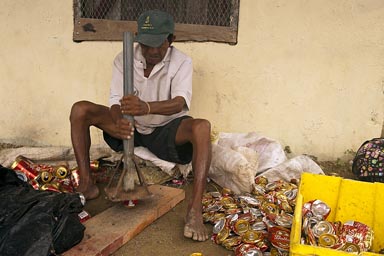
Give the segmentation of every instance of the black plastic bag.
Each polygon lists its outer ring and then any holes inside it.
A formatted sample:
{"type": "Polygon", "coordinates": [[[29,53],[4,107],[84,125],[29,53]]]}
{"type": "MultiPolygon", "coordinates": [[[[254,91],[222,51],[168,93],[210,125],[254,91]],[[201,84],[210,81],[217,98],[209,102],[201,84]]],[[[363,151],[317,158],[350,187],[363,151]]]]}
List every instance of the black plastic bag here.
{"type": "Polygon", "coordinates": [[[83,209],[79,195],[75,193],[60,193],[49,191],[41,191],[33,189],[31,185],[19,179],[13,170],[0,166],[0,255],[5,256],[42,256],[59,254],[69,249],[81,241],[84,235],[85,228],[80,221],[78,215],[83,209]]]}

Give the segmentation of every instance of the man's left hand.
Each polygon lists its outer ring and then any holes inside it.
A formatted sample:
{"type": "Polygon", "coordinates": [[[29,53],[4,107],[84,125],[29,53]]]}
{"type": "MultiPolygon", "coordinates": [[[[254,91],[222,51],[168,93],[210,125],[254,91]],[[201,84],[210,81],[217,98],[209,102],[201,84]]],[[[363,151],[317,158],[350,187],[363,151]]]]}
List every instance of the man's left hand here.
{"type": "Polygon", "coordinates": [[[136,96],[132,95],[128,95],[123,97],[120,101],[121,105],[121,110],[123,115],[139,116],[148,114],[149,110],[147,103],[141,100],[136,96]]]}

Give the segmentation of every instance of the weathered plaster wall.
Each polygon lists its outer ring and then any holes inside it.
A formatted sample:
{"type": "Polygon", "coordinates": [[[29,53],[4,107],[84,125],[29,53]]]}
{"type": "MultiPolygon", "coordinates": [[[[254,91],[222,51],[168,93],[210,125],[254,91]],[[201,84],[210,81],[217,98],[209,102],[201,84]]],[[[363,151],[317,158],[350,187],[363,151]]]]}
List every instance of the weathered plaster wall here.
{"type": "MultiPolygon", "coordinates": [[[[330,0],[318,1],[296,0],[285,1],[273,0],[263,1],[241,0],[238,45],[232,45],[213,43],[178,43],[174,44],[194,59],[194,92],[191,115],[208,118],[219,132],[257,132],[278,140],[284,145],[289,145],[295,154],[308,153],[327,160],[344,156],[345,150],[356,149],[365,139],[380,136],[384,117],[384,2],[380,0],[330,0]]],[[[36,145],[70,145],[70,138],[68,117],[71,106],[76,100],[85,99],[106,105],[108,97],[112,60],[122,48],[122,42],[88,42],[76,43],[72,41],[73,17],[71,0],[52,1],[46,0],[2,0],[0,4],[0,71],[1,99],[0,141],[36,145]]],[[[94,143],[102,143],[102,135],[94,128],[92,132],[94,143]]]]}

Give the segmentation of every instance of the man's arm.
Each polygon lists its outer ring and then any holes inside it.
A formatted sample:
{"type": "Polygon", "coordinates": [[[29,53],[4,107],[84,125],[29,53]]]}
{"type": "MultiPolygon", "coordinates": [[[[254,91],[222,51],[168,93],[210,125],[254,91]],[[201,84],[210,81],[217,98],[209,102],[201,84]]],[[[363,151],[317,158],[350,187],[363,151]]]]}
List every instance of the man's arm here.
{"type": "Polygon", "coordinates": [[[115,124],[116,122],[117,124],[117,120],[121,119],[123,117],[122,114],[121,110],[120,105],[115,104],[110,107],[110,111],[112,118],[115,124]]]}
{"type": "Polygon", "coordinates": [[[150,114],[167,115],[171,115],[182,111],[186,103],[184,97],[178,96],[172,99],[163,101],[159,101],[147,102],[140,100],[137,96],[129,95],[122,98],[121,103],[121,109],[122,113],[134,116],[140,116],[150,114]]]}
{"type": "Polygon", "coordinates": [[[178,113],[182,111],[186,103],[184,98],[180,96],[176,96],[176,97],[170,100],[161,101],[153,102],[148,102],[148,103],[150,107],[150,113],[153,114],[166,115],[170,115],[178,113]]]}

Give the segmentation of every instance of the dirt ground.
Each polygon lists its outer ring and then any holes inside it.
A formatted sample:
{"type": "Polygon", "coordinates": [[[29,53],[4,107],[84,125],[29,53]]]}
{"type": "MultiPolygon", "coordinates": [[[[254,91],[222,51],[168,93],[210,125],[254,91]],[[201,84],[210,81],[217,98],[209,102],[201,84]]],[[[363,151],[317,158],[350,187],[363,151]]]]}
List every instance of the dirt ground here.
{"type": "MultiPolygon", "coordinates": [[[[192,177],[189,181],[177,187],[186,191],[186,198],[167,213],[151,224],[135,237],[115,252],[113,256],[135,255],[142,256],[152,255],[163,256],[175,255],[180,256],[189,256],[195,253],[200,253],[205,256],[232,256],[235,254],[210,240],[203,242],[196,242],[183,237],[184,216],[186,211],[187,201],[192,192],[192,177]]],[[[329,161],[323,161],[318,163],[326,174],[336,176],[353,179],[354,177],[351,171],[350,163],[338,161],[333,162],[329,161]]],[[[104,199],[106,195],[102,194],[99,198],[88,202],[86,208],[93,216],[104,209],[114,204],[104,199]]],[[[207,191],[216,191],[220,188],[216,183],[208,182],[207,191]]],[[[206,224],[206,228],[212,233],[212,224],[206,224]]],[[[103,185],[99,184],[101,189],[103,185]]],[[[129,214],[129,208],[126,213],[129,214]]]]}

